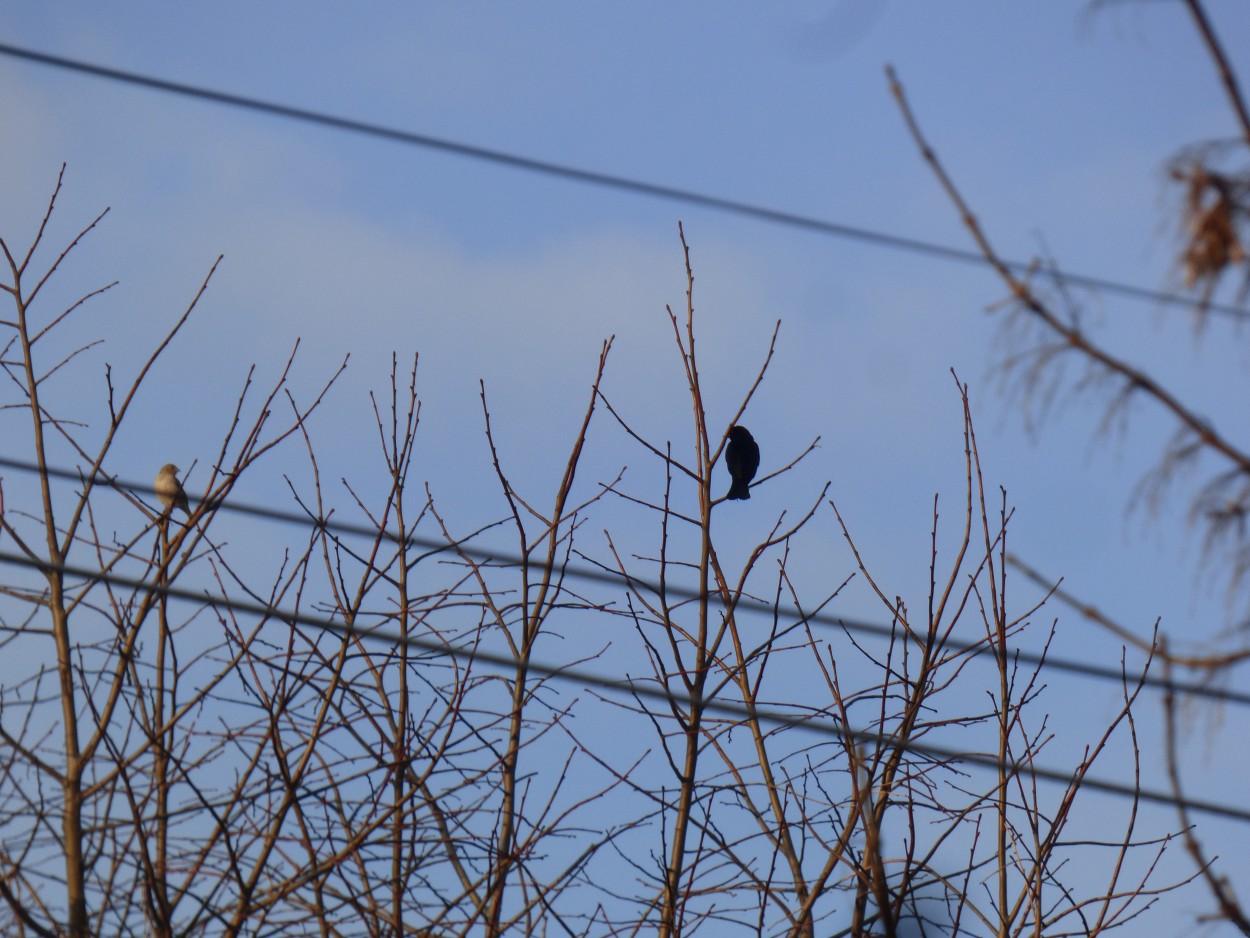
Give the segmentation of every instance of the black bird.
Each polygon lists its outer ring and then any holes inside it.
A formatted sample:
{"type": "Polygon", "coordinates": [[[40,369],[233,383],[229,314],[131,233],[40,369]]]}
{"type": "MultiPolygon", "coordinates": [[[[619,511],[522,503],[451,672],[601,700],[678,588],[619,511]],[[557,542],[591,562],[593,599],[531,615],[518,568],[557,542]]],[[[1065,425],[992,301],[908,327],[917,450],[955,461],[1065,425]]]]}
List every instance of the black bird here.
{"type": "Polygon", "coordinates": [[[756,474],[760,459],[759,447],[748,430],[744,427],[735,425],[729,429],[729,441],[725,453],[725,461],[732,479],[732,484],[726,498],[730,500],[744,500],[750,498],[749,484],[756,474]]]}

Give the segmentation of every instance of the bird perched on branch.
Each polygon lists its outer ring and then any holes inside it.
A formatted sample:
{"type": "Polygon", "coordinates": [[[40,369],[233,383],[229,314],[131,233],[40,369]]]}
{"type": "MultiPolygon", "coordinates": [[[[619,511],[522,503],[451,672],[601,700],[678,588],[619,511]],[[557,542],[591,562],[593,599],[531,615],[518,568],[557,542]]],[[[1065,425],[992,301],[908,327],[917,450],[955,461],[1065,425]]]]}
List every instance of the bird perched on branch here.
{"type": "Polygon", "coordinates": [[[154,491],[158,498],[165,508],[165,512],[172,516],[172,509],[176,507],[182,510],[185,514],[190,515],[188,500],[184,490],[177,477],[179,470],[177,466],[171,463],[163,466],[156,478],[154,485],[154,491]]]}
{"type": "Polygon", "coordinates": [[[750,498],[749,484],[756,474],[760,459],[759,447],[748,430],[744,427],[735,425],[729,429],[729,440],[725,453],[725,461],[732,479],[732,484],[726,498],[730,500],[744,500],[750,498]]]}

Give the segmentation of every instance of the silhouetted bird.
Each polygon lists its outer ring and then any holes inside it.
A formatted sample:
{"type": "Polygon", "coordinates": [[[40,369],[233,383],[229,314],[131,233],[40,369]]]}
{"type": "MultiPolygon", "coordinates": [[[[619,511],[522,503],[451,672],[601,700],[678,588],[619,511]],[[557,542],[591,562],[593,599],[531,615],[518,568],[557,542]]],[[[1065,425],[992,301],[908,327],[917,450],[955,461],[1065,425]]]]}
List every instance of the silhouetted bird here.
{"type": "Polygon", "coordinates": [[[189,516],[189,506],[186,494],[177,478],[178,467],[171,463],[163,466],[155,480],[154,487],[155,493],[167,512],[172,516],[172,511],[175,507],[180,509],[189,516]]]}
{"type": "Polygon", "coordinates": [[[729,432],[729,441],[725,453],[725,461],[732,479],[732,484],[726,498],[732,500],[750,499],[749,484],[756,474],[760,459],[759,447],[748,430],[741,426],[732,426],[729,432]]]}

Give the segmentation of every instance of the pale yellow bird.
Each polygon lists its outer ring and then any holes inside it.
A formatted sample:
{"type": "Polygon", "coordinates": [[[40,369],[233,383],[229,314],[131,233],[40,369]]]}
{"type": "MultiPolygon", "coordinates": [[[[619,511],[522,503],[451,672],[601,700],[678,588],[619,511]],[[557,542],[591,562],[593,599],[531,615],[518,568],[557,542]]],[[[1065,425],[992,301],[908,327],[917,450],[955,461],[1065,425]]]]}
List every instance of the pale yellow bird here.
{"type": "Polygon", "coordinates": [[[172,515],[172,509],[176,507],[182,510],[185,514],[190,515],[188,500],[184,490],[177,477],[179,470],[177,466],[171,463],[163,466],[156,478],[154,485],[154,491],[158,498],[164,506],[166,511],[172,515]]]}

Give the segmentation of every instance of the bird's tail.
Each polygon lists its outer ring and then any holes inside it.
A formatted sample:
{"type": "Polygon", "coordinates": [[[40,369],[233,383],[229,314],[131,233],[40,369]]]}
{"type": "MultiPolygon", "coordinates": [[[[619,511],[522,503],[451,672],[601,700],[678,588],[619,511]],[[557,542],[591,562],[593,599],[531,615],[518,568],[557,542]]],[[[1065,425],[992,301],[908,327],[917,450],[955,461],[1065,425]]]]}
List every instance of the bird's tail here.
{"type": "Polygon", "coordinates": [[[735,480],[732,484],[730,489],[726,497],[727,500],[745,500],[750,499],[749,483],[745,481],[735,480]]]}

